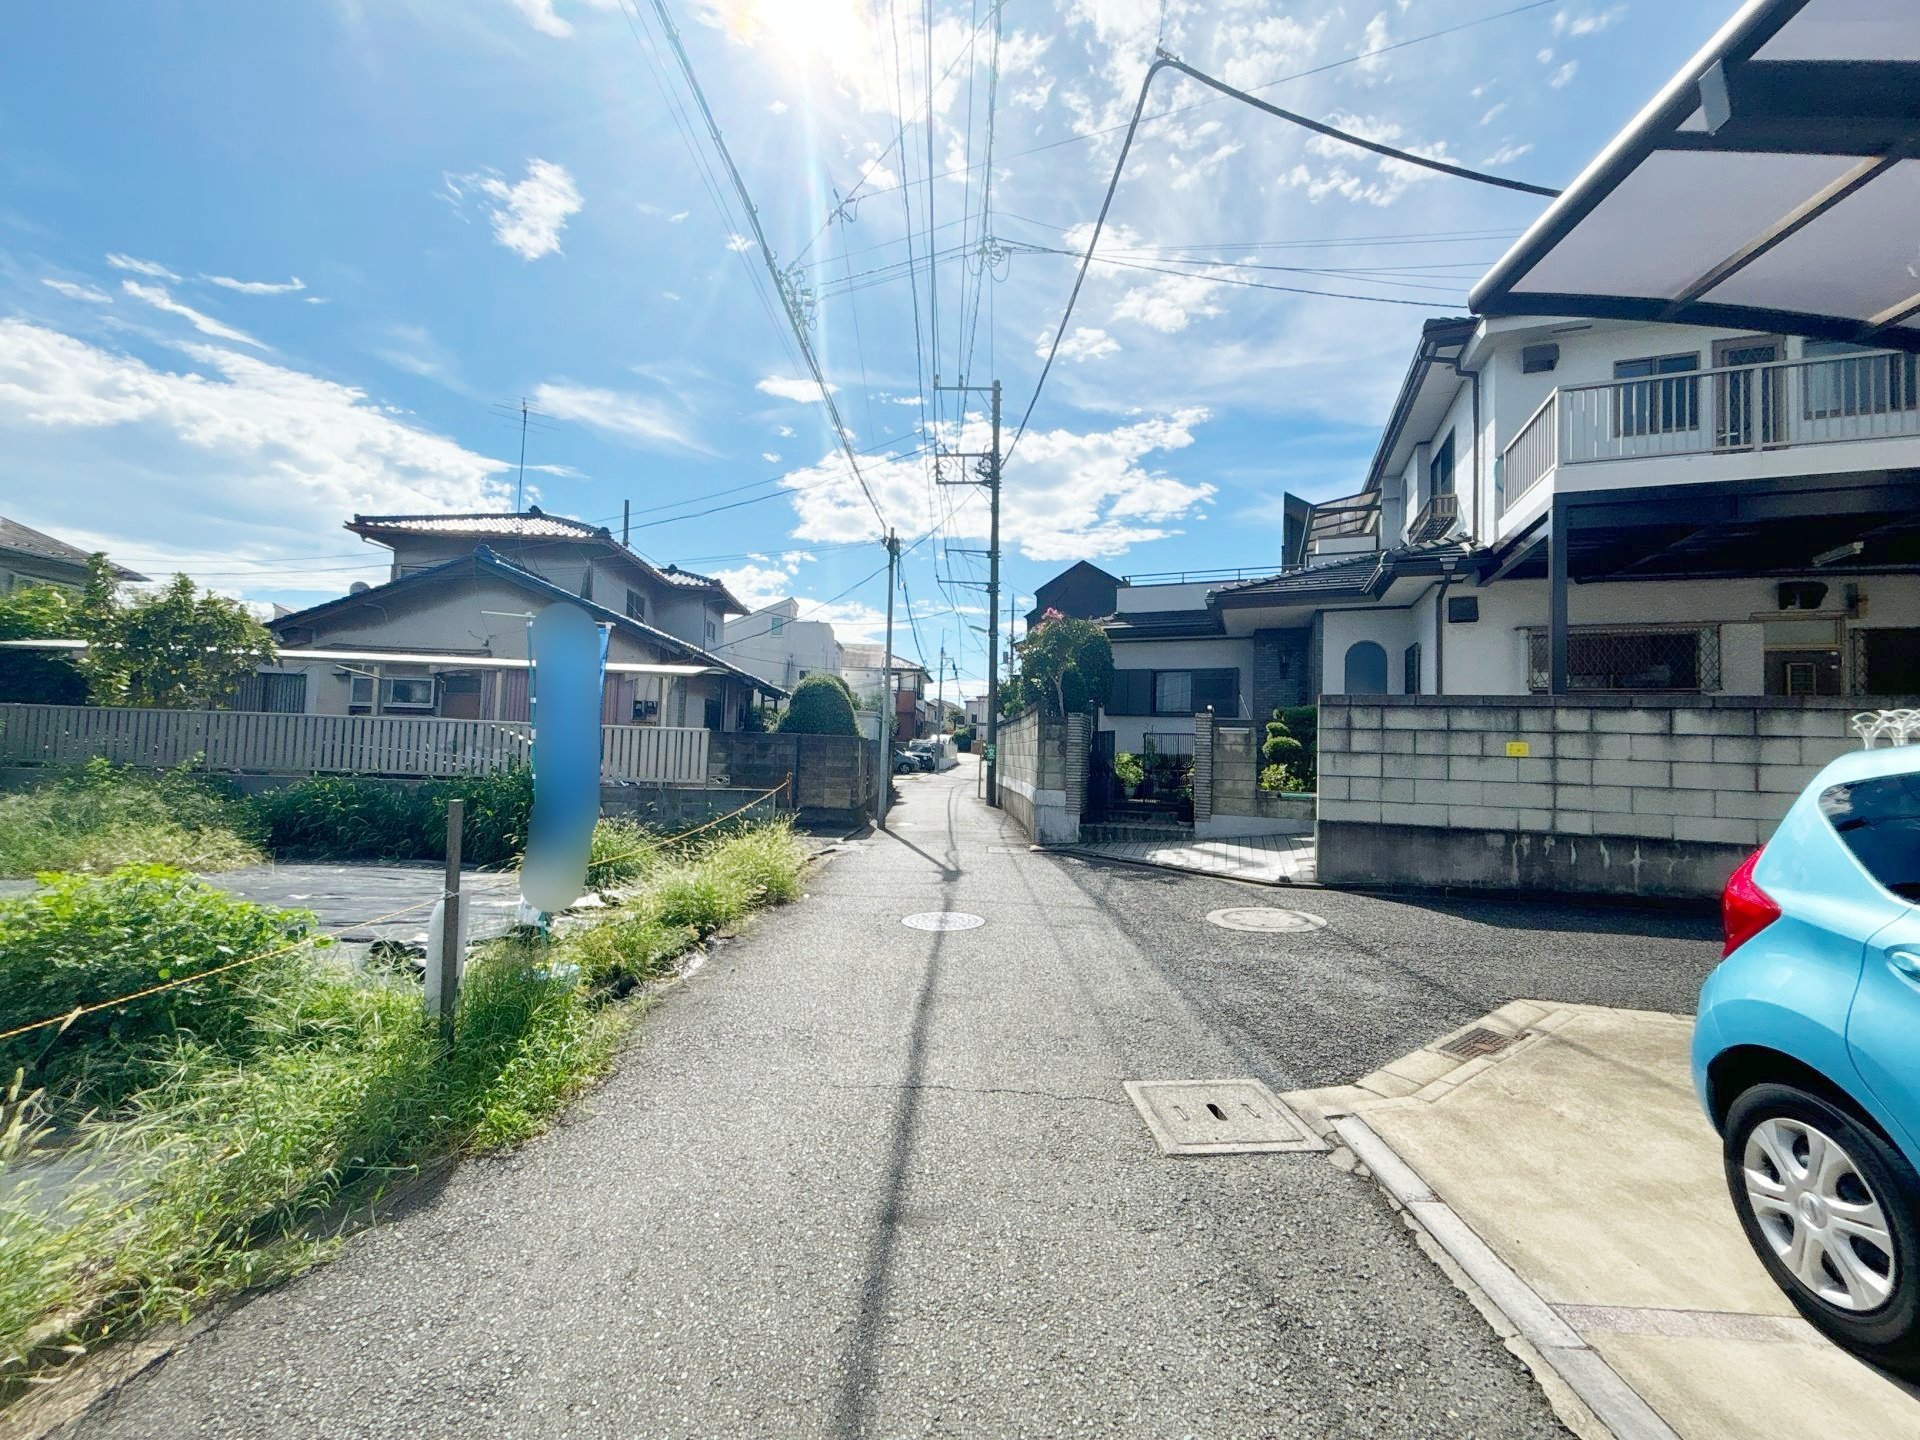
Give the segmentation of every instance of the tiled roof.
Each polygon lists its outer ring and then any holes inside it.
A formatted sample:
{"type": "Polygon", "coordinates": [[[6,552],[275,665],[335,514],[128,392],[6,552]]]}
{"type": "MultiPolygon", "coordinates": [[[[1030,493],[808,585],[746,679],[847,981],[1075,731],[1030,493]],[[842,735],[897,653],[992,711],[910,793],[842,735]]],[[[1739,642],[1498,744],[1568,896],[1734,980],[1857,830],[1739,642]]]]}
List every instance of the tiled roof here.
{"type": "Polygon", "coordinates": [[[1223,630],[1219,617],[1209,610],[1187,610],[1120,612],[1096,622],[1114,639],[1178,638],[1222,634],[1223,630]]]}
{"type": "Polygon", "coordinates": [[[1308,601],[1326,596],[1377,594],[1398,575],[1437,573],[1447,561],[1457,561],[1472,553],[1469,546],[1459,541],[1448,540],[1378,552],[1364,552],[1285,572],[1267,578],[1224,585],[1209,593],[1209,602],[1241,603],[1249,600],[1308,601]]]}
{"type": "MultiPolygon", "coordinates": [[[[89,552],[0,515],[0,550],[84,569],[89,559],[89,552]]],[[[124,567],[113,564],[112,569],[118,579],[143,582],[147,577],[124,567]]]]}
{"type": "Polygon", "coordinates": [[[360,533],[377,532],[483,537],[612,539],[606,527],[597,527],[566,517],[547,515],[534,506],[523,512],[485,513],[447,513],[412,515],[356,515],[346,527],[360,533]]]}
{"type": "Polygon", "coordinates": [[[267,627],[280,637],[289,630],[308,629],[317,618],[344,607],[379,599],[396,592],[418,590],[456,576],[462,567],[476,567],[494,572],[556,600],[576,604],[620,630],[636,635],[664,650],[725,671],[766,691],[784,695],[788,692],[745,671],[704,648],[571,593],[536,574],[501,557],[482,544],[471,553],[376,586],[273,619],[267,627]]]}

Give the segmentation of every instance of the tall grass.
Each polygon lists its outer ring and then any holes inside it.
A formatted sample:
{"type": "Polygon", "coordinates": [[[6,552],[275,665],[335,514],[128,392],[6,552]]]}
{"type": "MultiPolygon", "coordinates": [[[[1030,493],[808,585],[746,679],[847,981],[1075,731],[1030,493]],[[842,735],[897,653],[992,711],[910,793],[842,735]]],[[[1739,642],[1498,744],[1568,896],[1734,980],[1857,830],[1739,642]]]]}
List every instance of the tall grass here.
{"type": "Polygon", "coordinates": [[[45,871],[103,872],[126,864],[156,863],[203,871],[228,869],[261,861],[262,828],[248,801],[228,785],[185,769],[155,772],[126,769],[97,759],[79,767],[56,772],[33,790],[0,795],[0,876],[23,876],[45,871]]]}
{"type": "MultiPolygon", "coordinates": [[[[512,1145],[538,1133],[566,1103],[608,1068],[637,1008],[626,996],[706,934],[798,893],[805,853],[785,824],[748,828],[669,860],[652,848],[642,887],[611,921],[545,941],[509,940],[478,947],[468,962],[451,1051],[423,1018],[418,983],[403,974],[349,967],[337,951],[302,945],[271,963],[234,970],[231,984],[180,987],[172,1010],[134,1007],[10,1057],[21,1069],[0,1109],[0,1398],[80,1348],[198,1308],[211,1298],[290,1275],[327,1256],[347,1216],[428,1161],[512,1145]],[[33,1178],[56,1160],[89,1176],[37,1191],[33,1178]]],[[[57,957],[54,1008],[115,993],[88,989],[151,975],[193,935],[195,973],[208,956],[207,928],[221,922],[214,952],[299,933],[302,918],[230,901],[179,875],[140,871],[57,886],[58,900],[0,900],[0,995],[43,996],[33,975],[57,957]],[[140,926],[115,926],[113,906],[132,895],[146,906],[140,926]]]]}

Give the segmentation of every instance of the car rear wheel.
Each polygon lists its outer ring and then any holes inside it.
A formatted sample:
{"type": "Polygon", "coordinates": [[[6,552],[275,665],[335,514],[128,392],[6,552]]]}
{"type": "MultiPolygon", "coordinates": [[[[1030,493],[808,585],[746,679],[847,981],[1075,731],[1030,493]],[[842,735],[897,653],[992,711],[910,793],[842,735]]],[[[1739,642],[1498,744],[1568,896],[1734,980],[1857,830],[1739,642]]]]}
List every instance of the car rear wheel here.
{"type": "Polygon", "coordinates": [[[1827,1100],[1789,1085],[1761,1084],[1746,1090],[1732,1104],[1724,1130],[1725,1171],[1734,1204],[1747,1238],[1772,1277],[1811,1324],[1864,1357],[1911,1377],[1920,1374],[1920,1175],[1882,1136],[1827,1100]]]}

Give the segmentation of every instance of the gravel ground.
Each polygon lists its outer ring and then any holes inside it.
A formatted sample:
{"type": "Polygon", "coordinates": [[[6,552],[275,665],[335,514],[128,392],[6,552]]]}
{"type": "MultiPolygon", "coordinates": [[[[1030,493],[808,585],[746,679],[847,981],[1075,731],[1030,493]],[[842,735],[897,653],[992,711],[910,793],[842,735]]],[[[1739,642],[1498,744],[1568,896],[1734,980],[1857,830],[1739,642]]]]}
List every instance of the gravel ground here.
{"type": "Polygon", "coordinates": [[[1010,823],[976,803],[971,762],[950,775],[903,778],[897,829],[816,871],[809,898],[726,946],[651,1015],[614,1076],[553,1133],[504,1158],[464,1166],[405,1214],[351,1242],[337,1263],[248,1304],[76,1428],[84,1436],[973,1436],[1435,1437],[1564,1435],[1528,1376],[1390,1214],[1375,1188],[1308,1154],[1166,1160],[1122,1094],[1122,1079],[1257,1075],[1277,1087],[1347,1080],[1512,996],[1540,994],[1672,1007],[1686,1003],[1712,955],[1701,920],[1554,909],[1419,905],[1323,892],[1280,892],[1030,854],[1010,823]],[[1237,935],[1204,922],[1210,908],[1302,904],[1333,922],[1315,937],[1237,935]],[[983,928],[942,934],[902,928],[902,915],[949,907],[985,916],[983,928]]]}

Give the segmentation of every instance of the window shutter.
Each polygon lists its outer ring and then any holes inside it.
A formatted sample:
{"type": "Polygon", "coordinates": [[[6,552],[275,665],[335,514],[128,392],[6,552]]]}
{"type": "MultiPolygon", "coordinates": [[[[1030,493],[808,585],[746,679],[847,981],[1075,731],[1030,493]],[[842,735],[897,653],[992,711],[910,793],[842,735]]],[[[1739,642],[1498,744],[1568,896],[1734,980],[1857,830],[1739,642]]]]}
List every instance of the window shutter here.
{"type": "Polygon", "coordinates": [[[1148,670],[1116,670],[1109,702],[1105,708],[1109,715],[1137,716],[1152,714],[1152,672],[1148,670]]]}

